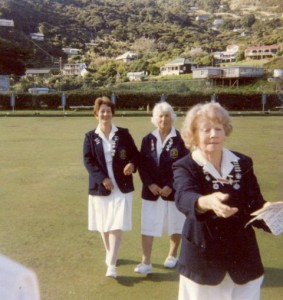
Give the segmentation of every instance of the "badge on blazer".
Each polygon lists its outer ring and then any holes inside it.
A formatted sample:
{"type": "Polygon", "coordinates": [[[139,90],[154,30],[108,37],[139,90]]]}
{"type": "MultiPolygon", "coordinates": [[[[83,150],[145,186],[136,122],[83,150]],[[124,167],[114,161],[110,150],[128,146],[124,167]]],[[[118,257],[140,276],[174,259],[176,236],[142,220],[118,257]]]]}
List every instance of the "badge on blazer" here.
{"type": "Polygon", "coordinates": [[[152,138],[151,140],[151,151],[154,151],[155,149],[154,142],[152,138]]]}
{"type": "Polygon", "coordinates": [[[168,141],[166,148],[166,151],[169,151],[173,144],[173,140],[171,137],[168,141]]]}
{"type": "Polygon", "coordinates": [[[170,151],[170,158],[174,159],[178,158],[179,155],[178,150],[177,148],[172,148],[170,151]]]}
{"type": "Polygon", "coordinates": [[[121,149],[123,150],[120,150],[119,155],[120,159],[125,160],[127,158],[127,154],[125,149],[121,149]]]}

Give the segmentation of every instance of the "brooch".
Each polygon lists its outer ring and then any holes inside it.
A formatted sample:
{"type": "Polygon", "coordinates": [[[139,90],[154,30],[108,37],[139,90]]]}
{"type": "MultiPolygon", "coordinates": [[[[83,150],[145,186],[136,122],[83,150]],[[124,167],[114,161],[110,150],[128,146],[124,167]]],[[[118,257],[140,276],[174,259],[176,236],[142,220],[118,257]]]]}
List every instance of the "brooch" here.
{"type": "Polygon", "coordinates": [[[172,146],[173,144],[173,140],[174,139],[170,138],[166,146],[166,151],[168,152],[172,146]]]}
{"type": "Polygon", "coordinates": [[[117,146],[118,138],[119,140],[118,136],[114,136],[111,143],[111,153],[113,158],[115,155],[116,150],[117,146]]]}
{"type": "Polygon", "coordinates": [[[215,180],[212,180],[212,178],[210,174],[207,171],[203,170],[204,176],[206,181],[212,183],[212,187],[214,190],[218,190],[220,187],[220,183],[223,187],[225,184],[230,185],[234,188],[232,189],[239,190],[240,188],[240,180],[242,177],[241,170],[240,166],[238,162],[232,162],[232,163],[234,166],[235,175],[228,175],[226,179],[219,178],[215,180]]]}
{"type": "Polygon", "coordinates": [[[100,144],[101,141],[100,138],[96,137],[98,138],[95,138],[94,140],[97,145],[100,144]]]}
{"type": "Polygon", "coordinates": [[[152,138],[151,140],[151,151],[154,151],[155,149],[154,142],[152,138]]]}
{"type": "Polygon", "coordinates": [[[177,159],[179,155],[178,150],[177,148],[172,148],[170,151],[170,157],[173,159],[177,159]]]}

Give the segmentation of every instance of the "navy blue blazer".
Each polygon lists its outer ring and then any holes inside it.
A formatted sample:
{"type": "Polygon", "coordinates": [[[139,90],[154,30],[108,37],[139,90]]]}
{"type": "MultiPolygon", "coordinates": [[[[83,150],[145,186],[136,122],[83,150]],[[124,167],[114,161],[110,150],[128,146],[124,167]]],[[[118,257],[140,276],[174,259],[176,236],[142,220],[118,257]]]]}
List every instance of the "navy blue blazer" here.
{"type": "MultiPolygon", "coordinates": [[[[83,147],[83,158],[84,164],[89,174],[89,187],[88,191],[90,195],[100,195],[105,196],[111,194],[110,190],[106,190],[102,183],[105,178],[109,178],[104,153],[102,139],[95,133],[95,129],[85,134],[85,137],[83,147]]],[[[113,155],[113,171],[115,179],[119,188],[122,193],[127,193],[134,190],[133,179],[132,175],[127,176],[123,174],[124,167],[129,163],[133,163],[136,171],[139,158],[139,153],[133,139],[128,130],[128,129],[117,127],[118,129],[113,137],[116,141],[115,153],[113,155]]]]}
{"type": "Polygon", "coordinates": [[[159,195],[155,196],[149,189],[148,186],[154,183],[161,187],[167,186],[173,189],[173,192],[167,197],[161,197],[165,200],[170,201],[174,201],[173,177],[172,164],[185,155],[189,152],[186,148],[182,139],[179,132],[176,129],[176,136],[168,139],[160,155],[159,164],[158,163],[157,153],[156,148],[157,138],[151,133],[145,136],[142,141],[140,153],[141,157],[141,162],[138,168],[141,180],[143,184],[142,187],[142,198],[148,200],[154,201],[158,199],[159,195]]]}
{"type": "MultiPolygon", "coordinates": [[[[184,276],[200,284],[215,285],[219,284],[223,279],[227,271],[234,282],[238,284],[244,284],[261,276],[264,272],[254,230],[252,226],[245,227],[245,225],[251,218],[250,214],[263,206],[265,202],[261,194],[259,186],[253,170],[253,164],[250,158],[239,153],[234,152],[240,159],[230,174],[232,179],[237,183],[213,185],[213,181],[193,159],[190,154],[181,159],[173,165],[175,194],[175,200],[177,208],[186,215],[182,236],[182,243],[178,267],[178,272],[184,276]],[[195,210],[196,201],[200,196],[210,194],[217,191],[230,194],[227,204],[239,209],[238,213],[229,218],[219,218],[211,211],[199,215],[195,210]]],[[[253,225],[263,229],[269,231],[265,223],[261,221],[256,221],[253,225]]]]}

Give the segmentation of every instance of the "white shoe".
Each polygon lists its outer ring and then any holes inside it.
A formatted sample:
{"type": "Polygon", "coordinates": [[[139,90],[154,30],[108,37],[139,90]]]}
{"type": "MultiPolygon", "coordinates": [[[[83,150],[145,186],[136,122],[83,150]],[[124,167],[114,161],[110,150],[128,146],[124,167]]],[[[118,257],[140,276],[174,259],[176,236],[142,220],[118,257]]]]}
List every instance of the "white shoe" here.
{"type": "Polygon", "coordinates": [[[144,263],[139,263],[141,264],[138,264],[134,270],[135,272],[143,274],[151,274],[152,272],[152,266],[150,263],[149,265],[144,263]]]}
{"type": "Polygon", "coordinates": [[[169,268],[175,268],[177,264],[178,260],[178,258],[172,256],[168,256],[165,261],[164,263],[164,267],[169,268]]]}
{"type": "Polygon", "coordinates": [[[108,266],[106,274],[106,277],[116,278],[117,276],[116,270],[116,266],[112,265],[110,266],[108,266]]]}

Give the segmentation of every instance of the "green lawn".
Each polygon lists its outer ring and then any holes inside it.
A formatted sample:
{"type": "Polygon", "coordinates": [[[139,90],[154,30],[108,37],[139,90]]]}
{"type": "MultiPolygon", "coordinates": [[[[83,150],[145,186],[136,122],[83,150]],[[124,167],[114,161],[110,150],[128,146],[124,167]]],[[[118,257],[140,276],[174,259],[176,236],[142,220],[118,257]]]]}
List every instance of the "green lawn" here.
{"type": "MultiPolygon", "coordinates": [[[[87,174],[82,163],[82,145],[85,132],[95,127],[95,119],[91,117],[81,117],[73,118],[68,117],[40,117],[14,118],[6,117],[0,118],[0,160],[1,164],[0,179],[1,186],[0,193],[1,204],[0,217],[0,252],[35,270],[39,278],[42,300],[50,300],[106,300],[115,298],[117,300],[137,300],[150,299],[173,300],[177,298],[178,284],[178,276],[174,270],[165,270],[162,266],[168,250],[168,238],[164,237],[155,240],[153,255],[154,274],[147,277],[133,273],[134,266],[140,261],[140,193],[141,187],[139,179],[135,174],[136,191],[133,209],[133,231],[124,234],[118,270],[119,278],[114,280],[105,277],[104,249],[99,234],[87,232],[87,174]]],[[[235,130],[227,141],[227,146],[253,157],[256,173],[266,199],[272,201],[283,200],[283,175],[282,160],[283,154],[282,117],[261,117],[234,117],[235,130]]],[[[273,236],[257,230],[262,256],[266,271],[266,277],[262,292],[262,300],[273,300],[282,299],[283,289],[283,236],[273,236]]],[[[149,117],[118,117],[114,120],[117,125],[129,128],[139,146],[143,136],[153,129],[149,117]]],[[[176,127],[180,128],[183,117],[179,117],[176,127]]]]}

